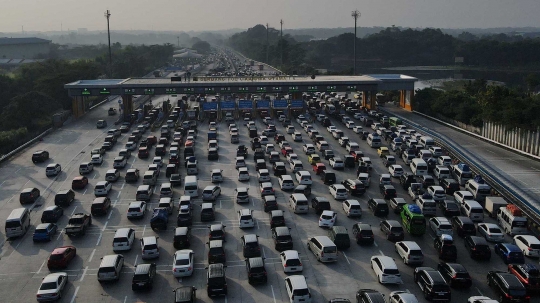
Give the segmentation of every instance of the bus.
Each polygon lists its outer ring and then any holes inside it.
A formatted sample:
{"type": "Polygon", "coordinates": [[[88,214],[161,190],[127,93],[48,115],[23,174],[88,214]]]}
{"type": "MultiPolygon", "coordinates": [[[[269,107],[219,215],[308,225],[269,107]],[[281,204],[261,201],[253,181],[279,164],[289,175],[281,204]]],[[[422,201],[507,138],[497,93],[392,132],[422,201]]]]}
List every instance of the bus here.
{"type": "Polygon", "coordinates": [[[425,218],[420,209],[417,205],[410,204],[403,208],[401,215],[403,228],[408,231],[412,235],[423,235],[426,230],[426,222],[425,218]]]}
{"type": "Polygon", "coordinates": [[[394,126],[396,127],[401,124],[403,124],[402,120],[396,117],[391,117],[390,116],[389,121],[390,126],[394,126]]]}

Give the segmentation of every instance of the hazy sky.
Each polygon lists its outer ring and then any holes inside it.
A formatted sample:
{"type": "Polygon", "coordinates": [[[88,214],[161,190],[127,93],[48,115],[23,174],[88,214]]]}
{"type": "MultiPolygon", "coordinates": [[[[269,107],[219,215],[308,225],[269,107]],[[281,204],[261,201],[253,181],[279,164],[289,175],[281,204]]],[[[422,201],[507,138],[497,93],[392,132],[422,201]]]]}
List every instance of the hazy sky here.
{"type": "Polygon", "coordinates": [[[23,25],[25,31],[41,31],[60,30],[62,25],[64,30],[82,28],[90,30],[106,29],[106,22],[103,15],[106,9],[111,10],[111,30],[173,30],[194,31],[252,27],[257,24],[269,23],[271,27],[279,28],[279,20],[284,19],[284,28],[349,27],[354,25],[350,12],[357,8],[362,14],[358,22],[358,26],[392,26],[461,28],[472,27],[486,28],[491,27],[518,27],[527,26],[540,27],[540,0],[295,0],[145,0],[91,0],[87,1],[75,0],[0,0],[0,32],[20,32],[23,25]]]}

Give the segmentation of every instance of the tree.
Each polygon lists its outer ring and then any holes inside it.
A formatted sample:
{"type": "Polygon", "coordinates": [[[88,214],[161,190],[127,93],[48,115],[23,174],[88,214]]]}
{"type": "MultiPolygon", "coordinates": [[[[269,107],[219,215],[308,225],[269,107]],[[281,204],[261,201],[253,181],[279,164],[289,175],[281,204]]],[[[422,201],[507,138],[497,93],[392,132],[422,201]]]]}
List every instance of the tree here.
{"type": "Polygon", "coordinates": [[[4,109],[0,116],[2,129],[15,129],[25,127],[29,130],[34,130],[46,125],[50,125],[52,121],[52,114],[61,108],[60,104],[45,94],[40,92],[32,91],[25,94],[17,96],[11,99],[8,105],[4,109]]]}
{"type": "Polygon", "coordinates": [[[192,46],[193,49],[198,51],[200,53],[205,54],[209,52],[210,52],[211,48],[210,44],[208,42],[204,41],[199,41],[195,43],[192,46]]]}

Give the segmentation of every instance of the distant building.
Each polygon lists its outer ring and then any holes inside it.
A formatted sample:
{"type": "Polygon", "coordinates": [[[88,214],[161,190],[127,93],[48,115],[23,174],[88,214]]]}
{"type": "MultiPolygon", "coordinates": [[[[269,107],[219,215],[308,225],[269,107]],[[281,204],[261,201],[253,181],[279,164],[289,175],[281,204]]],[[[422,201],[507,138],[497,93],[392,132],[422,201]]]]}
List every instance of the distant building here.
{"type": "Polygon", "coordinates": [[[34,59],[37,55],[42,54],[49,54],[51,41],[39,38],[32,37],[30,38],[10,38],[4,37],[0,39],[0,59],[34,59]]]}

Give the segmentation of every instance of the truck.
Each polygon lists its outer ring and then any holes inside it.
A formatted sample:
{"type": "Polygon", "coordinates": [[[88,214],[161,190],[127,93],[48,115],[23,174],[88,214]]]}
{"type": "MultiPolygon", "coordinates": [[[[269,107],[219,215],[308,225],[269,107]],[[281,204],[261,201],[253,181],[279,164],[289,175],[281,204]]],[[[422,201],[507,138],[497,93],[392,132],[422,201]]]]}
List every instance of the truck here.
{"type": "Polygon", "coordinates": [[[65,233],[69,236],[85,235],[86,231],[92,223],[92,219],[90,215],[83,213],[77,213],[73,215],[72,215],[68,222],[67,226],[65,228],[65,233]]]}
{"type": "Polygon", "coordinates": [[[501,208],[505,208],[508,204],[502,197],[488,196],[485,199],[485,207],[484,207],[490,217],[495,217],[498,209],[501,208]]]}

